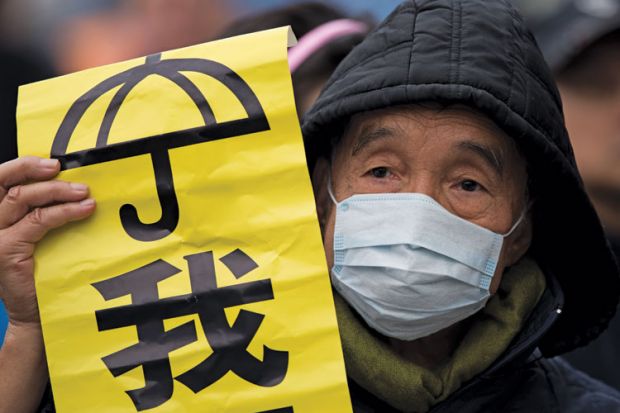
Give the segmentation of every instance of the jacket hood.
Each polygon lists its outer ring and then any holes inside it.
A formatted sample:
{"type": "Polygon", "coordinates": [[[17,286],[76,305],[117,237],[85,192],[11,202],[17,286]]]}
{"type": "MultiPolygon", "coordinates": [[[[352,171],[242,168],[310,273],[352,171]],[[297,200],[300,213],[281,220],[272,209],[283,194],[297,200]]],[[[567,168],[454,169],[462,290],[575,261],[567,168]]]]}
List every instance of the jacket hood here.
{"type": "Polygon", "coordinates": [[[305,117],[302,125],[309,165],[313,166],[317,156],[326,151],[333,136],[339,133],[353,114],[403,104],[422,102],[461,103],[483,112],[516,141],[527,161],[534,204],[534,237],[530,251],[541,266],[556,277],[564,293],[565,300],[561,315],[539,342],[543,355],[552,356],[585,345],[603,331],[615,312],[620,289],[618,270],[605,238],[597,216],[584,190],[564,124],[559,93],[535,41],[518,14],[508,1],[468,0],[411,0],[403,3],[343,61],[328,82],[318,100],[305,117]]]}

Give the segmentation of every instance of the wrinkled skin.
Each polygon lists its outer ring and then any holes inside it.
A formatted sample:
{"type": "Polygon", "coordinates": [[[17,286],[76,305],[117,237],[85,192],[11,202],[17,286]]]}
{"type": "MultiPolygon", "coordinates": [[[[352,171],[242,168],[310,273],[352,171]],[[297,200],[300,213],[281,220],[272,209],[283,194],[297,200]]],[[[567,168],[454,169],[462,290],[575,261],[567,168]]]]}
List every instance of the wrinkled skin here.
{"type": "MultiPolygon", "coordinates": [[[[335,207],[327,191],[328,177],[331,173],[333,189],[337,201],[341,201],[355,194],[399,192],[413,192],[422,193],[432,197],[453,214],[500,234],[508,232],[523,212],[527,210],[527,181],[526,166],[513,141],[486,118],[464,107],[455,107],[439,111],[422,107],[404,106],[355,115],[332,154],[332,163],[324,159],[318,161],[313,177],[318,213],[323,231],[325,249],[329,268],[333,267],[333,238],[335,219],[335,207]]],[[[466,321],[427,337],[409,343],[393,339],[392,344],[403,356],[430,368],[450,355],[467,325],[466,321]]],[[[491,293],[496,292],[505,268],[517,262],[525,253],[531,242],[532,231],[529,216],[504,241],[499,261],[490,289],[491,293]]]]}
{"type": "Polygon", "coordinates": [[[47,380],[47,372],[33,277],[34,266],[33,255],[36,243],[42,239],[48,231],[70,222],[85,218],[92,214],[95,208],[94,200],[88,198],[88,189],[85,185],[68,183],[52,179],[59,173],[59,161],[29,157],[25,157],[0,165],[0,297],[3,301],[9,316],[9,323],[4,344],[0,352],[0,413],[17,413],[34,411],[39,402],[47,380]]]}

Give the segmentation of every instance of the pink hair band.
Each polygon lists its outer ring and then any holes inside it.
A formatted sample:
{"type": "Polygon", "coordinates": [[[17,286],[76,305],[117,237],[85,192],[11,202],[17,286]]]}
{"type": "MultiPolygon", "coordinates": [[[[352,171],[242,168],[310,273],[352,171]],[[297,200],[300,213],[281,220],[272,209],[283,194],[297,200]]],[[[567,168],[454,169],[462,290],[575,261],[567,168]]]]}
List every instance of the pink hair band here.
{"type": "Polygon", "coordinates": [[[290,49],[288,53],[289,68],[292,74],[306,60],[325,45],[338,38],[354,34],[365,34],[368,30],[368,26],[362,22],[350,19],[337,19],[318,26],[301,37],[296,46],[290,49]]]}

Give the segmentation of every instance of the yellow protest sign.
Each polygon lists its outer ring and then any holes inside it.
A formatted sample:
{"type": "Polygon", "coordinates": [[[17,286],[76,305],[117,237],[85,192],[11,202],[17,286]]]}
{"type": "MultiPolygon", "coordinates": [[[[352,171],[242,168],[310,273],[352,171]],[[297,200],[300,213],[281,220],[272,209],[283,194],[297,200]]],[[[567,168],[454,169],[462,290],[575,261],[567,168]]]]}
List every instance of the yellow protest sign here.
{"type": "Polygon", "coordinates": [[[35,256],[35,280],[54,399],[58,412],[351,412],[333,301],[294,102],[286,52],[289,29],[281,28],[177,50],[72,74],[20,87],[18,102],[18,142],[20,154],[60,158],[63,169],[59,179],[89,184],[98,209],[91,218],[53,232],[38,246],[35,256]]]}

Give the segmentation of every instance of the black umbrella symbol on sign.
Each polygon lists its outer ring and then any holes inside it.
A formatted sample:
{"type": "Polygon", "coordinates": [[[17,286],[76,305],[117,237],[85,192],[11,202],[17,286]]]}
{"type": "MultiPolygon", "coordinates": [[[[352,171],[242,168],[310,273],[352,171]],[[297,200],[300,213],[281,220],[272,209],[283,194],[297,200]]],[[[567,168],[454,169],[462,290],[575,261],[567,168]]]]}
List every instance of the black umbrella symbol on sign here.
{"type": "Polygon", "coordinates": [[[263,109],[255,94],[239,75],[223,64],[207,59],[190,58],[161,60],[160,54],[147,57],[145,63],[117,74],[103,81],[85,93],[73,103],[64,118],[55,136],[51,151],[51,157],[59,159],[63,170],[150,153],[162,212],[161,219],[152,223],[142,223],[134,205],[123,204],[119,211],[123,228],[133,238],[142,241],[154,241],[165,237],[175,229],[179,219],[179,208],[175,191],[168,150],[173,148],[263,131],[270,129],[263,109]],[[132,140],[127,142],[107,145],[108,137],[113,122],[125,98],[136,85],[150,75],[158,75],[170,80],[186,92],[200,111],[206,126],[132,140]],[[234,93],[247,112],[248,118],[218,123],[209,104],[199,89],[182,72],[196,72],[205,74],[219,81],[234,93]],[[86,111],[101,95],[121,85],[113,97],[106,111],[98,133],[95,149],[66,153],[69,141],[76,127],[86,111]]]}

